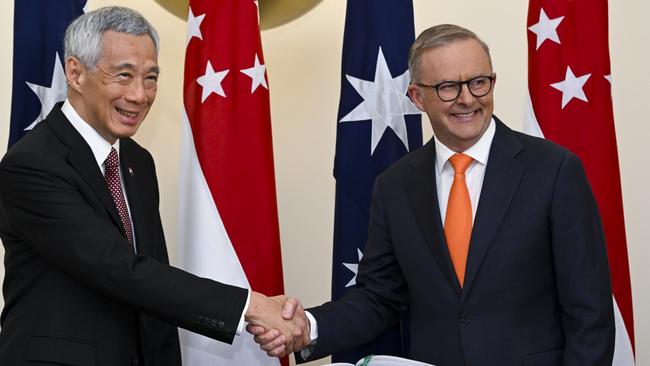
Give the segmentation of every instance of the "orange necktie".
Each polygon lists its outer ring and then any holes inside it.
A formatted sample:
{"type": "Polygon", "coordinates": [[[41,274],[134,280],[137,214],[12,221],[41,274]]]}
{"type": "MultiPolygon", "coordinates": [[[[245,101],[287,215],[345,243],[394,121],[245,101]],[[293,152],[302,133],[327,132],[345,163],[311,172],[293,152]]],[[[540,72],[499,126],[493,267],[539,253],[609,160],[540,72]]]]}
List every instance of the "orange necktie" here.
{"type": "Polygon", "coordinates": [[[468,189],[465,180],[465,172],[473,160],[471,157],[460,153],[455,153],[449,160],[455,172],[453,182],[450,190],[445,220],[445,234],[450,256],[461,287],[463,287],[466,264],[472,228],[472,208],[468,189]]]}

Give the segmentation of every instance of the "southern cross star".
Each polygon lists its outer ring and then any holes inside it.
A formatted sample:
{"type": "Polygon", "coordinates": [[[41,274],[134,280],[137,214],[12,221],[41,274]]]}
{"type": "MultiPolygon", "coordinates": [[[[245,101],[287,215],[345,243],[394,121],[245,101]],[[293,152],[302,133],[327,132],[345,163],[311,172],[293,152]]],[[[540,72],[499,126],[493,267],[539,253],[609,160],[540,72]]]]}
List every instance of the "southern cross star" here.
{"type": "Polygon", "coordinates": [[[354,273],[354,275],[352,279],[346,284],[345,288],[356,285],[356,279],[358,272],[358,266],[363,256],[363,254],[360,249],[357,249],[358,253],[358,262],[356,263],[342,263],[344,266],[354,273]]]}
{"type": "Polygon", "coordinates": [[[56,53],[52,76],[51,86],[47,87],[27,82],[28,87],[37,95],[41,103],[41,109],[40,113],[36,118],[29,126],[25,128],[26,131],[34,128],[38,123],[44,119],[54,106],[58,102],[65,100],[67,92],[67,87],[65,74],[59,58],[58,53],[56,53]]]}
{"type": "Polygon", "coordinates": [[[370,155],[373,154],[386,129],[391,128],[403,143],[407,151],[409,150],[407,131],[404,115],[421,113],[405,95],[410,81],[409,70],[394,79],[391,74],[380,46],[378,53],[374,81],[368,81],[349,75],[345,75],[348,81],[362,97],[365,100],[338,122],[347,122],[372,120],[371,147],[370,155]]]}

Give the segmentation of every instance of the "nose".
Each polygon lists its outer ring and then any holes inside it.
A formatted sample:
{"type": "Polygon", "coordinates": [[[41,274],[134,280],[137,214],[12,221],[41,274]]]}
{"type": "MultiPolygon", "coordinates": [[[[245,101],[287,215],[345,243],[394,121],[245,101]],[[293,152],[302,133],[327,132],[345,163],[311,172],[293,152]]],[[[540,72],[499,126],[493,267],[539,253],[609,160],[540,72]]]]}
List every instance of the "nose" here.
{"type": "Polygon", "coordinates": [[[468,84],[464,84],[462,85],[461,86],[461,91],[459,96],[456,101],[456,102],[460,104],[467,105],[471,104],[474,100],[475,98],[471,93],[469,89],[469,85],[468,84]]]}
{"type": "Polygon", "coordinates": [[[143,104],[149,102],[149,98],[147,89],[144,84],[144,80],[135,79],[129,85],[126,92],[125,97],[127,101],[137,104],[143,104]]]}

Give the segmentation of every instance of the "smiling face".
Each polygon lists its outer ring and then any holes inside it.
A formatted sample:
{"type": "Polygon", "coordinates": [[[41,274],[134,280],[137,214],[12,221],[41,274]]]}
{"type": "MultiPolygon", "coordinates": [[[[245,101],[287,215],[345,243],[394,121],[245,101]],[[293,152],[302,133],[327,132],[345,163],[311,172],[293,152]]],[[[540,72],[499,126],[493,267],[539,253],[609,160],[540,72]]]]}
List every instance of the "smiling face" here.
{"type": "MultiPolygon", "coordinates": [[[[463,85],[460,96],[456,100],[449,102],[443,102],[432,88],[410,85],[408,91],[411,98],[417,107],[428,115],[435,135],[439,141],[452,150],[458,152],[465,151],[476,143],[487,129],[491,120],[493,111],[493,91],[482,97],[474,97],[469,91],[467,85],[463,85]]],[[[445,81],[459,81],[468,80],[478,76],[493,76],[490,60],[487,54],[478,42],[473,39],[464,39],[427,50],[421,55],[419,69],[419,77],[414,82],[430,85],[435,85],[445,81]]]]}
{"type": "Polygon", "coordinates": [[[102,36],[102,51],[97,63],[92,70],[87,69],[77,58],[71,57],[66,60],[66,75],[69,86],[69,99],[76,112],[107,141],[112,144],[119,138],[124,138],[133,136],[146,116],[156,96],[159,68],[157,64],[157,53],[153,42],[149,35],[133,35],[111,31],[106,31],[102,36]]]}

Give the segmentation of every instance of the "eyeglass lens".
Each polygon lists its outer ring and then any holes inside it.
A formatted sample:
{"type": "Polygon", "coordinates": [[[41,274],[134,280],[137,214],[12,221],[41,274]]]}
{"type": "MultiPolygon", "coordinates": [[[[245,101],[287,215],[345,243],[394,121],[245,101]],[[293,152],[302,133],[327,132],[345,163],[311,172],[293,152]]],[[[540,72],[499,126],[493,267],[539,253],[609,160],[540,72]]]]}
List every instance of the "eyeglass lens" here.
{"type": "Polygon", "coordinates": [[[492,78],[485,76],[481,76],[462,82],[446,82],[439,84],[437,91],[440,98],[444,101],[451,101],[457,99],[460,95],[463,84],[467,84],[470,92],[474,97],[481,97],[486,95],[491,91],[492,78]]]}

